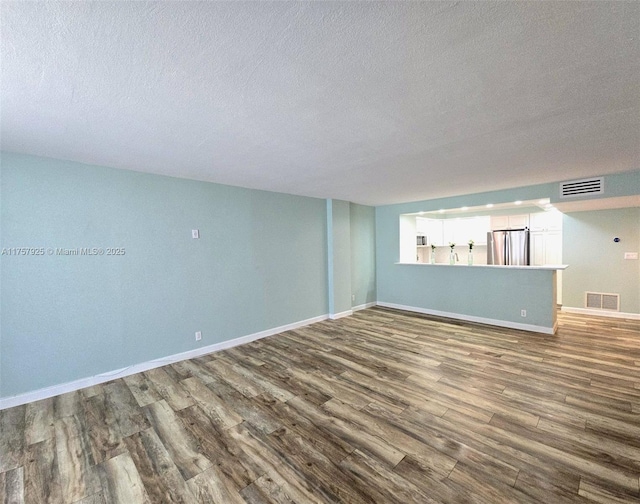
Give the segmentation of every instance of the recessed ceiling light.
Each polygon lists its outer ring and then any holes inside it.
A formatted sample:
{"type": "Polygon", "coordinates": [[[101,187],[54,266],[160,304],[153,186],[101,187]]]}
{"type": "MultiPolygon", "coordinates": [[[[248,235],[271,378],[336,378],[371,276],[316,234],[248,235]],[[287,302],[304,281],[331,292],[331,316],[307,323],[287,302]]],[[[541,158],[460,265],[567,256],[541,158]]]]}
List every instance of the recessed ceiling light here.
{"type": "Polygon", "coordinates": [[[485,206],[488,208],[492,208],[494,205],[491,203],[490,203],[485,206]]]}
{"type": "Polygon", "coordinates": [[[516,205],[521,205],[522,203],[522,201],[520,200],[518,200],[513,203],[516,205]]]}

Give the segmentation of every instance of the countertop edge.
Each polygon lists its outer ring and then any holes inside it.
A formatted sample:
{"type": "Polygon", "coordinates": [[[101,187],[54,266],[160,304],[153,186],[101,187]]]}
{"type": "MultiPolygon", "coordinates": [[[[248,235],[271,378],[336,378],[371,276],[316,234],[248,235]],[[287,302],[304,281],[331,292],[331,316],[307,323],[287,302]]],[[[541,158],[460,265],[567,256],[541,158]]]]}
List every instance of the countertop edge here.
{"type": "Polygon", "coordinates": [[[425,266],[434,267],[444,267],[467,268],[486,268],[509,269],[532,270],[563,270],[568,268],[570,266],[565,264],[557,265],[529,266],[507,265],[493,265],[473,264],[475,265],[458,264],[434,263],[436,264],[426,263],[402,262],[395,262],[395,265],[425,266]]]}

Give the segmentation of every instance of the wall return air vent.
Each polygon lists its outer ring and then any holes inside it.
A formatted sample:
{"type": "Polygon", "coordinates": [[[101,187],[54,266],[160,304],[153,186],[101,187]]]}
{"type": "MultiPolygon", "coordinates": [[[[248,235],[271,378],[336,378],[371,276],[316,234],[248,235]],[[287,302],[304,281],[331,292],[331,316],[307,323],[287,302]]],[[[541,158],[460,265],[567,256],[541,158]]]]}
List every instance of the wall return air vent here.
{"type": "Polygon", "coordinates": [[[614,311],[619,311],[619,294],[592,292],[585,292],[585,308],[594,309],[614,311]]]}
{"type": "Polygon", "coordinates": [[[604,193],[604,178],[601,177],[577,180],[560,183],[560,198],[568,198],[587,195],[595,195],[604,193]]]}

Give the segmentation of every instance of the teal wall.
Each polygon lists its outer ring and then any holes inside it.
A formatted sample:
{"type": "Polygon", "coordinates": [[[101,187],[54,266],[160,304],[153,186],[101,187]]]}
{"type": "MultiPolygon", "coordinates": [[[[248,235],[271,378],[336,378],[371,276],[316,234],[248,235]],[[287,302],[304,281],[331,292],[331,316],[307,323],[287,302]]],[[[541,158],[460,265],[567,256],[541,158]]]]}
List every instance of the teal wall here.
{"type": "Polygon", "coordinates": [[[609,210],[568,213],[563,216],[563,261],[571,266],[564,273],[564,281],[563,302],[565,306],[583,308],[585,292],[590,291],[620,294],[620,311],[628,313],[640,313],[640,260],[624,260],[624,252],[640,252],[640,208],[626,208],[609,210]],[[620,237],[620,243],[613,242],[614,237],[620,237]]]}
{"type": "MultiPolygon", "coordinates": [[[[603,193],[598,195],[592,195],[586,198],[581,199],[599,199],[615,197],[634,196],[640,194],[640,170],[636,170],[619,173],[604,176],[603,193]]],[[[550,197],[552,203],[564,201],[568,199],[560,200],[558,186],[556,186],[550,197]]]]}
{"type": "Polygon", "coordinates": [[[435,311],[534,326],[541,328],[552,328],[555,322],[555,306],[552,300],[554,284],[552,278],[554,271],[548,270],[537,270],[439,265],[409,264],[394,264],[392,270],[395,282],[384,285],[384,293],[379,289],[378,302],[388,303],[435,311]],[[521,309],[526,309],[527,313],[526,319],[520,316],[521,309]]]}
{"type": "Polygon", "coordinates": [[[349,202],[329,199],[327,203],[327,217],[328,227],[327,232],[328,254],[328,265],[329,315],[345,313],[351,309],[351,238],[349,202]]]}
{"type": "Polygon", "coordinates": [[[0,205],[0,247],[86,247],[124,247],[125,256],[1,256],[0,335],[0,397],[9,396],[94,375],[326,314],[328,310],[326,200],[285,195],[8,153],[1,154],[0,205]],[[201,239],[191,239],[191,229],[200,229],[201,239]],[[202,330],[203,340],[195,342],[194,331],[202,330]]]}
{"type": "Polygon", "coordinates": [[[350,208],[350,218],[351,268],[351,291],[355,299],[351,302],[353,307],[376,302],[375,232],[375,208],[351,203],[350,208]]]}
{"type": "Polygon", "coordinates": [[[376,301],[375,234],[375,207],[364,206],[344,201],[328,199],[327,204],[327,228],[329,311],[330,316],[349,313],[352,308],[376,301]]]}
{"type": "MultiPolygon", "coordinates": [[[[297,197],[3,152],[0,164],[0,247],[74,248],[79,247],[123,247],[125,256],[0,256],[0,398],[88,377],[322,315],[337,313],[376,300],[485,317],[500,317],[520,323],[519,310],[524,299],[509,295],[499,309],[488,305],[481,292],[489,278],[479,268],[469,280],[456,279],[457,272],[426,267],[416,270],[398,265],[398,215],[405,213],[550,197],[553,201],[559,185],[549,184],[373,208],[342,201],[297,197]],[[200,229],[201,238],[193,241],[190,229],[200,229]],[[194,331],[202,330],[202,342],[194,342],[194,331]]],[[[593,279],[587,288],[622,293],[622,311],[639,312],[638,261],[617,262],[613,276],[609,259],[625,251],[638,251],[640,209],[569,214],[565,218],[565,262],[569,264],[564,283],[565,305],[582,307],[579,268],[593,279]],[[600,259],[582,254],[586,243],[605,241],[600,259]],[[608,241],[617,233],[623,238],[620,248],[611,249],[608,241]],[[606,290],[609,275],[624,287],[606,290]]],[[[605,177],[606,197],[640,194],[640,171],[605,177]]],[[[548,318],[543,304],[527,298],[527,325],[548,318]]],[[[528,293],[545,283],[544,274],[529,277],[528,293]]]]}

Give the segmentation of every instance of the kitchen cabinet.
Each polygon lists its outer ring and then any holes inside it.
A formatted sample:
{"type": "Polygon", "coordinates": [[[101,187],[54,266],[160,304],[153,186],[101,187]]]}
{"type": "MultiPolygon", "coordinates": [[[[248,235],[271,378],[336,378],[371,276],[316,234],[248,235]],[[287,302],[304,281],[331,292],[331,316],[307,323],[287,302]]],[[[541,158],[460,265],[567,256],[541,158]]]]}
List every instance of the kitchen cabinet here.
{"type": "MultiPolygon", "coordinates": [[[[530,231],[530,238],[531,265],[535,266],[558,265],[562,263],[562,231],[530,231]]],[[[562,272],[558,270],[557,281],[557,299],[558,304],[562,304],[562,272]]]]}
{"type": "Polygon", "coordinates": [[[544,232],[546,231],[532,231],[530,234],[531,264],[537,266],[562,264],[562,234],[558,231],[544,232]]]}
{"type": "Polygon", "coordinates": [[[472,239],[476,245],[486,245],[486,239],[490,224],[490,219],[487,215],[478,217],[445,219],[436,219],[416,218],[416,234],[426,236],[426,245],[446,246],[450,243],[456,243],[457,246],[465,246],[472,239]]]}
{"type": "Polygon", "coordinates": [[[466,236],[463,243],[467,244],[470,239],[473,240],[475,245],[486,245],[487,241],[487,234],[490,230],[490,216],[479,216],[467,219],[466,230],[466,236]]]}
{"type": "Polygon", "coordinates": [[[427,223],[427,229],[426,233],[427,237],[427,245],[433,245],[440,246],[444,245],[443,240],[443,221],[438,219],[429,219],[427,223]]]}
{"type": "Polygon", "coordinates": [[[486,245],[487,239],[487,233],[490,227],[490,218],[486,216],[477,216],[479,217],[459,218],[446,220],[444,224],[444,244],[454,243],[458,246],[467,246],[469,240],[473,240],[475,245],[486,245]]]}
{"type": "Polygon", "coordinates": [[[529,214],[522,214],[520,215],[509,215],[491,216],[491,230],[512,229],[521,229],[529,226],[529,214]]]}
{"type": "Polygon", "coordinates": [[[416,217],[416,233],[419,235],[427,235],[428,221],[432,219],[430,219],[416,217]]]}
{"type": "Polygon", "coordinates": [[[562,215],[560,212],[551,210],[551,211],[532,213],[530,215],[530,231],[561,231],[562,227],[562,215]]]}
{"type": "Polygon", "coordinates": [[[443,240],[443,220],[439,219],[433,219],[416,217],[416,232],[418,236],[426,236],[426,245],[429,246],[432,244],[439,246],[444,245],[443,240]]]}

